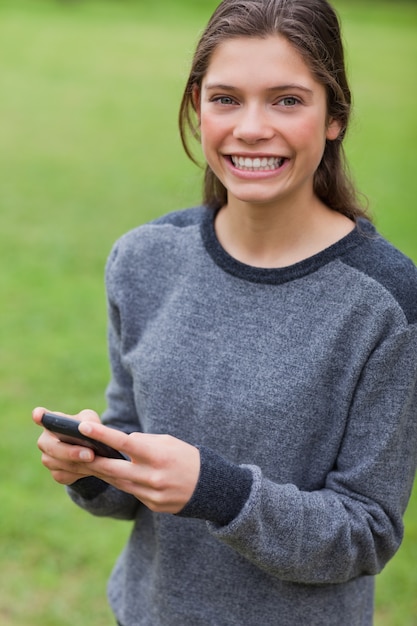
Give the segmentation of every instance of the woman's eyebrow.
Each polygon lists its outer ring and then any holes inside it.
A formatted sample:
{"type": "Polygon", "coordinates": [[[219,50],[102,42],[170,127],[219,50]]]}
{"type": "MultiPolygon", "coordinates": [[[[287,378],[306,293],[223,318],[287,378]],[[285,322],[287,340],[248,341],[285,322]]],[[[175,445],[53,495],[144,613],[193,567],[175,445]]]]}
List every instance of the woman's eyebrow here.
{"type": "Polygon", "coordinates": [[[238,88],[231,85],[224,84],[220,83],[212,83],[210,84],[205,84],[204,86],[206,90],[218,90],[231,91],[238,90],[238,88]]]}
{"type": "Polygon", "coordinates": [[[313,90],[305,86],[295,83],[290,83],[292,84],[287,84],[275,86],[267,89],[267,91],[271,92],[280,91],[290,91],[295,90],[304,92],[308,94],[313,94],[313,90]]]}

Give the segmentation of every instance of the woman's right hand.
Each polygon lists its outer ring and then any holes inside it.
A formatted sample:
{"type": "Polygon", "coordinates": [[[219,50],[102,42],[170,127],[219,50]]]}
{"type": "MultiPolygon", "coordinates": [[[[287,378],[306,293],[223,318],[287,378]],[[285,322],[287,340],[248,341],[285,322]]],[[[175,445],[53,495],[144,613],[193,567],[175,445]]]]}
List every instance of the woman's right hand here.
{"type": "MultiPolygon", "coordinates": [[[[44,429],[38,440],[38,447],[42,453],[41,462],[50,472],[55,481],[61,484],[70,485],[81,478],[92,475],[89,471],[89,465],[95,458],[94,452],[89,448],[77,445],[68,444],[61,442],[55,434],[44,429]]],[[[86,409],[76,415],[67,417],[72,417],[81,421],[91,421],[100,423],[100,419],[97,413],[91,410],[86,409]]],[[[42,427],[41,421],[43,413],[48,411],[42,407],[38,407],[33,410],[32,416],[35,423],[42,427]]]]}

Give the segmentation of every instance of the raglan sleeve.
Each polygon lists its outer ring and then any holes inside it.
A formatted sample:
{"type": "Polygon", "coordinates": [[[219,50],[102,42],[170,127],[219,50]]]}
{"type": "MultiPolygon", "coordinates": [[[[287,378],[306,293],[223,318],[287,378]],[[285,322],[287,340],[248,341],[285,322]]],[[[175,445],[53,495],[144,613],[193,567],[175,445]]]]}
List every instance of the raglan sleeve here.
{"type": "Polygon", "coordinates": [[[392,333],[375,348],[362,370],[351,405],[344,435],[336,461],[322,488],[315,491],[302,491],[293,484],[277,484],[268,479],[257,466],[232,466],[224,459],[214,459],[214,453],[202,450],[202,473],[194,495],[180,515],[205,518],[212,535],[270,574],[286,581],[308,584],[342,583],[361,575],[373,575],[379,572],[398,549],[403,535],[403,515],[410,497],[417,464],[417,325],[413,324],[392,333]],[[229,518],[226,514],[228,503],[222,501],[222,493],[229,494],[232,505],[229,518]],[[245,493],[239,503],[238,493],[245,493]],[[246,475],[251,471],[251,483],[246,475]]]}
{"type": "MultiPolygon", "coordinates": [[[[119,287],[123,282],[123,263],[120,259],[119,250],[120,243],[118,241],[110,253],[106,267],[106,285],[108,308],[108,342],[111,376],[106,393],[107,407],[102,416],[103,423],[110,427],[116,428],[128,433],[140,430],[140,424],[135,406],[131,376],[123,364],[122,355],[122,333],[117,293],[119,287]]],[[[129,520],[135,517],[139,508],[144,506],[132,495],[117,489],[110,485],[94,477],[88,477],[79,480],[67,488],[70,497],[79,506],[94,515],[129,520]]]]}

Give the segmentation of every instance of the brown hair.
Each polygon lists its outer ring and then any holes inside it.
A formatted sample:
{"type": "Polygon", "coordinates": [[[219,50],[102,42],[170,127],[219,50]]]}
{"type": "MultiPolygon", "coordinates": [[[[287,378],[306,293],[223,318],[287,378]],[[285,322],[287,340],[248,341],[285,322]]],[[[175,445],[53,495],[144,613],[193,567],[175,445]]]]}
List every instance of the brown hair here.
{"type": "MultiPolygon", "coordinates": [[[[302,56],[317,81],[325,87],[327,95],[328,116],[340,122],[342,130],[338,138],[331,141],[327,140],[322,160],[314,176],[314,192],[329,207],[353,219],[366,215],[357,198],[357,192],[349,174],[342,142],[348,126],[351,110],[351,95],[346,74],[339,21],[336,13],[327,0],[223,0],[213,14],[197,45],[189,77],[184,92],[180,108],[179,123],[181,139],[187,155],[197,164],[189,145],[189,136],[200,139],[193,95],[195,88],[200,89],[214,51],[224,40],[241,37],[263,38],[273,35],[283,35],[302,56]]],[[[227,190],[206,164],[203,201],[208,207],[218,208],[227,203],[227,190]]]]}

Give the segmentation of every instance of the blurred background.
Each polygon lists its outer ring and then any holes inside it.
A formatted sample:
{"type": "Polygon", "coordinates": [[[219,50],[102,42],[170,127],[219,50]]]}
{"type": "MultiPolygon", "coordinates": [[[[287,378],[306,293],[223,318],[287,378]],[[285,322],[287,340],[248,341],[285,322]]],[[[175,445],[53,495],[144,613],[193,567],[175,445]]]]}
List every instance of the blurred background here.
{"type": "MultiPolygon", "coordinates": [[[[88,406],[102,412],[108,375],[103,268],[112,243],[124,231],[169,211],[200,203],[201,171],[183,155],[177,128],[178,107],[194,46],[217,1],[207,0],[101,0],[0,0],[0,433],[0,503],[0,623],[5,626],[106,626],[113,623],[105,595],[106,580],[131,526],[127,523],[92,518],[76,508],[42,468],[36,444],[38,430],[31,422],[31,409],[38,404],[73,414],[88,406]]],[[[356,111],[346,145],[353,172],[368,201],[378,229],[417,262],[416,159],[417,131],[417,5],[413,2],[381,2],[369,0],[338,0],[334,2],[342,18],[356,111]]],[[[406,533],[402,548],[378,579],[376,626],[417,626],[417,493],[415,489],[406,517],[406,533]]]]}

